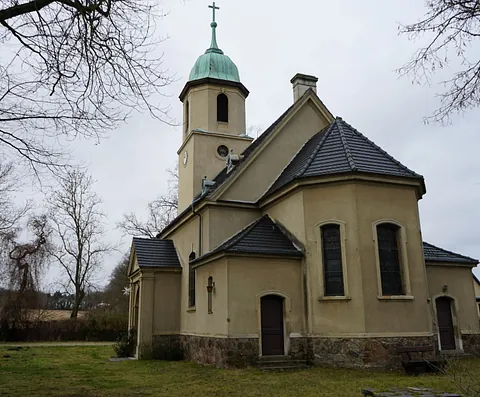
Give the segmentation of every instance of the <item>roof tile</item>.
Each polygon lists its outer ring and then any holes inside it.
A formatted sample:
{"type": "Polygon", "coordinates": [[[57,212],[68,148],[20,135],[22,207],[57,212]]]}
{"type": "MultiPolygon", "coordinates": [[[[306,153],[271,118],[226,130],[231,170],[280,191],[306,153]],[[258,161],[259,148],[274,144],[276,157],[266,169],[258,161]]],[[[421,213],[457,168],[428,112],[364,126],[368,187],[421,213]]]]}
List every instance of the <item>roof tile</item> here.
{"type": "Polygon", "coordinates": [[[479,261],[470,257],[462,255],[440,248],[428,243],[423,242],[423,248],[425,260],[427,262],[438,262],[455,263],[474,264],[478,264],[479,261]]]}
{"type": "Polygon", "coordinates": [[[164,240],[156,238],[151,239],[134,237],[133,240],[133,247],[135,251],[138,262],[139,268],[146,267],[181,267],[175,247],[172,240],[164,240]]]}

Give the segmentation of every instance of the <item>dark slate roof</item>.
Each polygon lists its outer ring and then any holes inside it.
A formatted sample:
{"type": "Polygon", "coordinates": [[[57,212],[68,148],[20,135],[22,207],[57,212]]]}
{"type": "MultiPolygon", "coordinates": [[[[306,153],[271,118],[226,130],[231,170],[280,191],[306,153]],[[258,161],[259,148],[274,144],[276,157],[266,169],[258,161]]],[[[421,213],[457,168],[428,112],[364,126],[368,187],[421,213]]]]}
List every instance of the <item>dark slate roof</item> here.
{"type": "Polygon", "coordinates": [[[440,262],[453,263],[474,264],[478,264],[479,261],[470,257],[461,255],[435,246],[425,242],[423,242],[423,248],[425,260],[427,262],[440,262]]]}
{"type": "Polygon", "coordinates": [[[267,214],[245,228],[215,249],[196,259],[192,263],[198,262],[219,252],[259,254],[270,255],[278,255],[284,257],[302,257],[303,253],[296,247],[292,241],[267,214]]]}
{"type": "Polygon", "coordinates": [[[164,240],[156,238],[151,239],[134,237],[133,240],[133,247],[135,251],[139,267],[176,267],[180,268],[181,266],[172,240],[164,240]]]}
{"type": "Polygon", "coordinates": [[[361,133],[340,118],[337,118],[334,122],[312,137],[300,150],[283,171],[268,191],[267,195],[272,193],[296,179],[353,172],[369,173],[400,177],[413,178],[423,180],[422,176],[409,169],[391,156],[361,133]]]}

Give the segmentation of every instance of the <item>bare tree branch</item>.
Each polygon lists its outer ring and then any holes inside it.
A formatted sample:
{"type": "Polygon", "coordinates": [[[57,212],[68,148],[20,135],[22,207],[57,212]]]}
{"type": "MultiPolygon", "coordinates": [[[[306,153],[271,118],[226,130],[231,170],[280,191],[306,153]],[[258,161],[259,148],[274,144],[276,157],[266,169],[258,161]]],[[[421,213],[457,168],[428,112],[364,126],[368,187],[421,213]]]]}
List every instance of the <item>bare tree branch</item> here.
{"type": "Polygon", "coordinates": [[[97,141],[109,131],[114,129],[134,111],[146,111],[159,120],[169,123],[168,108],[157,103],[164,88],[173,80],[162,67],[162,56],[153,55],[163,41],[156,34],[156,22],[161,14],[159,10],[159,0],[36,0],[24,1],[0,0],[0,42],[2,56],[0,60],[0,143],[4,156],[15,157],[25,160],[34,168],[63,166],[68,162],[67,142],[79,136],[93,139],[97,141]]]}
{"type": "Polygon", "coordinates": [[[177,216],[178,202],[178,165],[173,169],[167,169],[167,172],[170,176],[168,183],[168,194],[160,196],[147,204],[147,220],[140,220],[135,213],[128,213],[123,215],[123,219],[116,225],[125,235],[138,236],[144,236],[153,238],[177,216]]]}
{"type": "Polygon", "coordinates": [[[425,120],[445,123],[449,123],[453,113],[460,113],[479,106],[480,102],[480,59],[469,59],[468,52],[477,42],[477,38],[480,37],[480,0],[426,0],[427,12],[423,19],[413,24],[400,26],[400,33],[405,34],[411,39],[415,39],[425,35],[429,35],[428,45],[418,49],[411,60],[397,71],[402,75],[408,75],[412,77],[414,82],[430,84],[434,73],[451,65],[452,60],[458,60],[460,64],[460,70],[441,83],[446,89],[438,95],[440,99],[440,107],[430,116],[425,120]]]}

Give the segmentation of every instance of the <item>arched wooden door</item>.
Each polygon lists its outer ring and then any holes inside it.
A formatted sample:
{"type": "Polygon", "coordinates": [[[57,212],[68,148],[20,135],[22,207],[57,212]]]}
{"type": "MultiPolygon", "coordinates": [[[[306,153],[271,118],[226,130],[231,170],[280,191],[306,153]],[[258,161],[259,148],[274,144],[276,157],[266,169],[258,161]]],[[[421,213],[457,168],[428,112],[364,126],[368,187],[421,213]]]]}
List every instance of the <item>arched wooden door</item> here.
{"type": "Polygon", "coordinates": [[[454,329],[453,323],[452,310],[452,299],[448,297],[440,297],[436,299],[437,322],[439,334],[441,350],[455,350],[456,348],[454,329]]]}
{"type": "Polygon", "coordinates": [[[268,295],[261,298],[261,327],[262,349],[262,356],[273,355],[284,355],[284,300],[282,297],[275,295],[268,295]]]}

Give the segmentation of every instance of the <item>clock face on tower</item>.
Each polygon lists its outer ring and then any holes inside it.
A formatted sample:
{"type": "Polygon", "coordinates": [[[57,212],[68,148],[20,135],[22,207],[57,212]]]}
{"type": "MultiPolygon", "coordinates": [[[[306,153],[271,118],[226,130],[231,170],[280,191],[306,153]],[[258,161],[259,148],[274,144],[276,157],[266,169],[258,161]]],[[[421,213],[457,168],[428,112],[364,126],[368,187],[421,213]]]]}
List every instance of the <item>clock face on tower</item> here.
{"type": "Polygon", "coordinates": [[[186,151],[184,151],[183,160],[183,164],[186,165],[188,160],[188,152],[186,151]]]}

